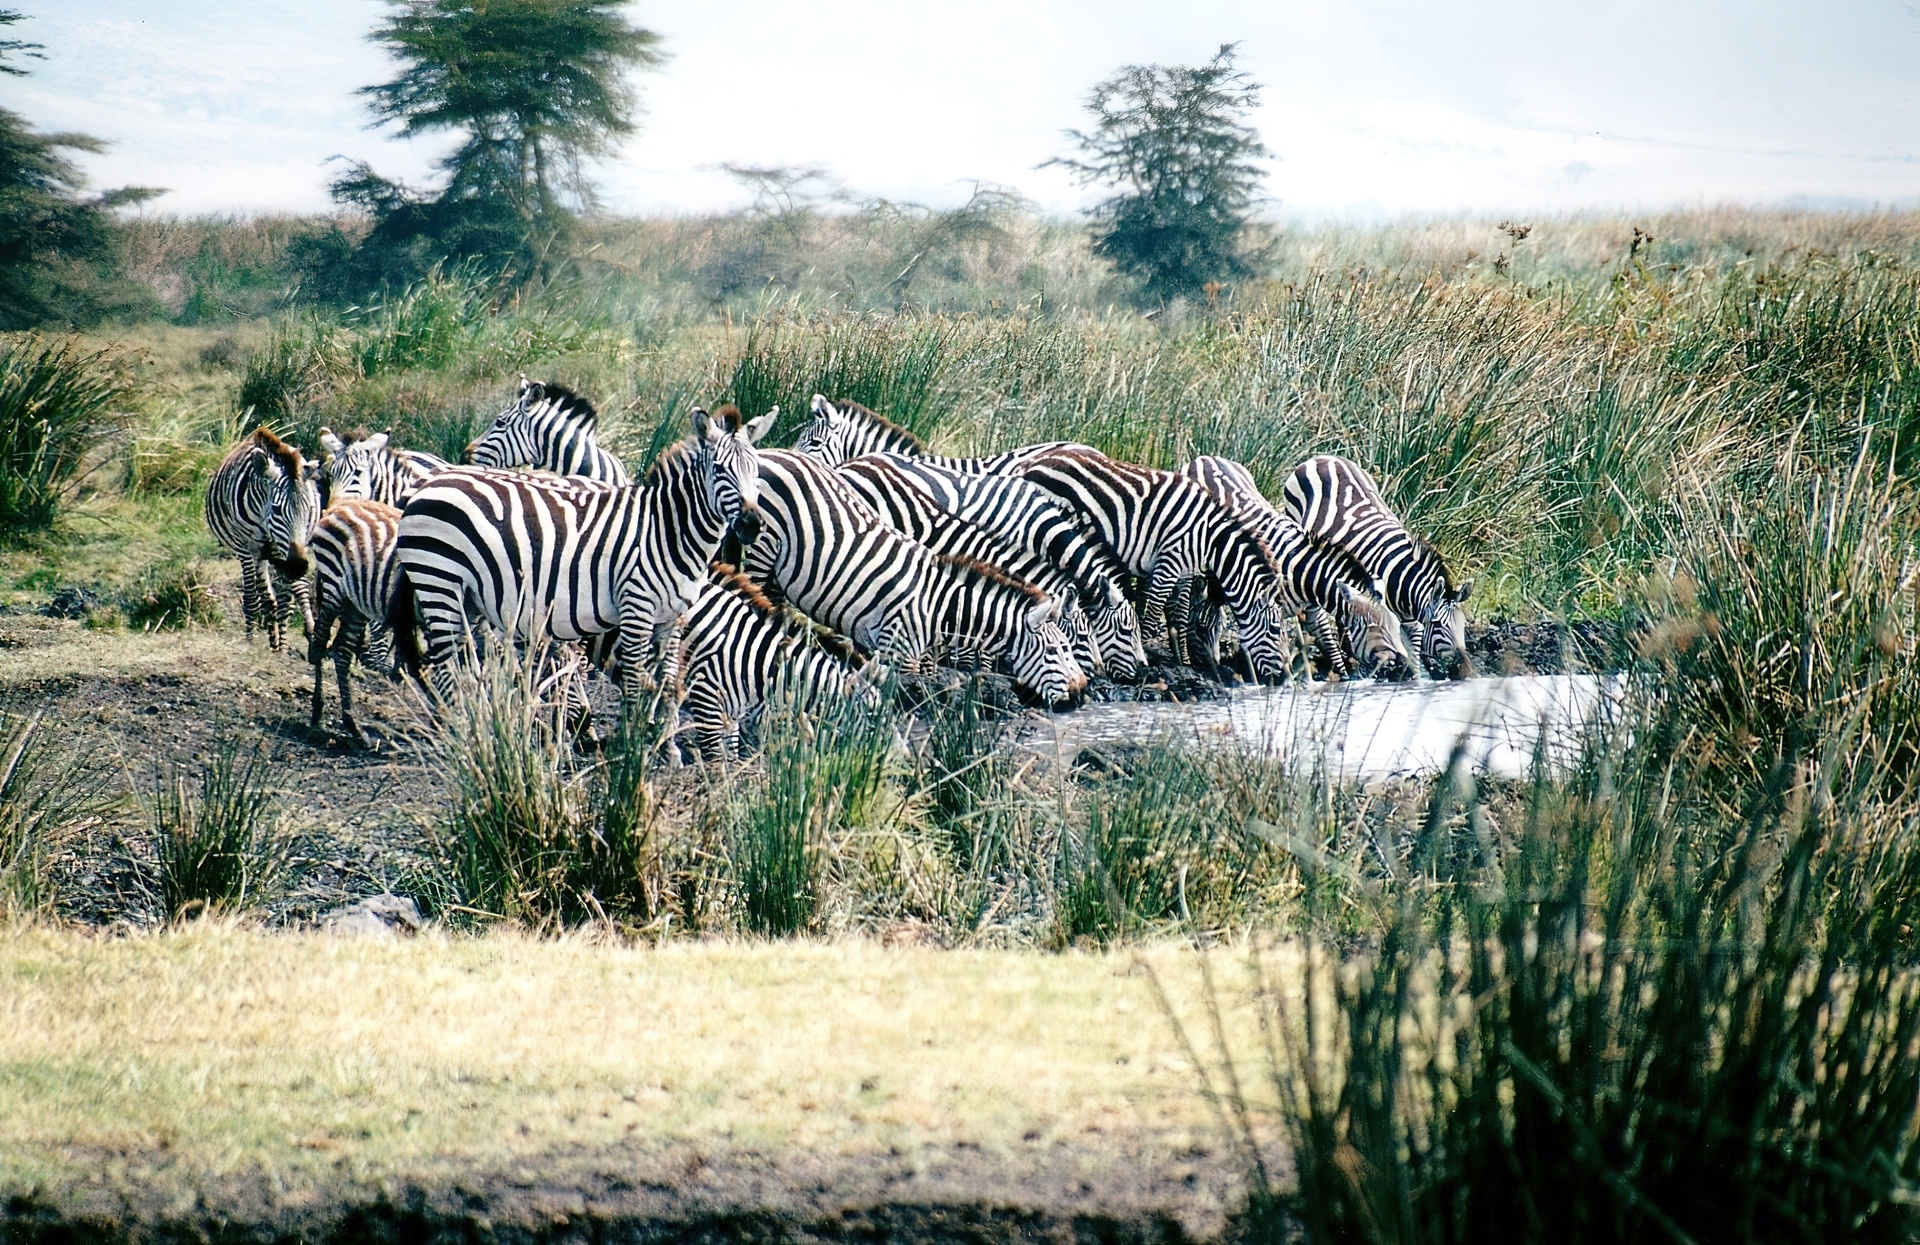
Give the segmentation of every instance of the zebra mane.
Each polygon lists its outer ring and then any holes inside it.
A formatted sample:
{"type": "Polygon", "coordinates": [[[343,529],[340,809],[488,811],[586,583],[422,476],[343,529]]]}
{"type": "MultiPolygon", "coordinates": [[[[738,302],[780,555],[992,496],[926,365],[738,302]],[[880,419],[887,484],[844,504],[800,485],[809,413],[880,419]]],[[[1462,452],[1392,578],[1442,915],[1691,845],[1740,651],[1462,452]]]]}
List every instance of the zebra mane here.
{"type": "Polygon", "coordinates": [[[927,450],[926,443],[914,432],[861,404],[851,400],[839,400],[833,404],[842,414],[858,416],[879,426],[909,443],[918,451],[924,454],[927,450]]]}
{"type": "Polygon", "coordinates": [[[642,483],[651,483],[671,469],[676,469],[679,463],[699,451],[699,438],[687,436],[663,451],[643,478],[642,483]]]}
{"type": "Polygon", "coordinates": [[[254,444],[274,457],[289,475],[298,478],[302,470],[303,460],[299,450],[283,441],[266,427],[256,428],[253,434],[254,444]]]}
{"type": "Polygon", "coordinates": [[[597,410],[589,400],[575,391],[555,382],[540,382],[544,400],[566,410],[569,415],[578,419],[590,426],[597,424],[597,410]]]}
{"type": "Polygon", "coordinates": [[[740,429],[743,421],[740,409],[734,403],[726,403],[715,409],[709,417],[729,434],[737,433],[740,429]]]}
{"type": "Polygon", "coordinates": [[[933,555],[937,562],[986,579],[995,584],[1020,591],[1036,602],[1047,601],[1046,593],[1035,585],[1013,577],[989,563],[961,555],[937,552],[933,555]]]}
{"type": "Polygon", "coordinates": [[[737,595],[756,612],[763,616],[778,619],[779,610],[752,581],[731,564],[716,561],[710,564],[710,569],[723,587],[737,595]]]}
{"type": "Polygon", "coordinates": [[[1453,574],[1435,545],[1408,527],[1406,531],[1417,560],[1430,563],[1439,569],[1448,595],[1452,595],[1457,589],[1453,574]]]}

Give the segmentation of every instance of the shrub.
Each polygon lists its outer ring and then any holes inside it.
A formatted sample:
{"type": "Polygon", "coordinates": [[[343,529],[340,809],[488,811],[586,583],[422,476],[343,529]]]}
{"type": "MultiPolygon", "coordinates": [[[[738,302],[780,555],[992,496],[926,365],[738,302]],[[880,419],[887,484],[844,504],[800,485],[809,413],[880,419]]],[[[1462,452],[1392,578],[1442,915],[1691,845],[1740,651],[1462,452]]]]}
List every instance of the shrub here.
{"type": "Polygon", "coordinates": [[[738,358],[716,380],[727,399],[755,417],[778,403],[784,413],[775,440],[787,445],[807,419],[811,395],[819,392],[834,400],[857,400],[924,437],[933,435],[938,388],[957,337],[952,323],[937,318],[868,316],[821,317],[815,320],[777,314],[755,320],[738,358]]]}
{"type": "Polygon", "coordinates": [[[266,765],[257,747],[243,759],[239,743],[227,739],[216,744],[212,761],[200,768],[196,783],[184,767],[171,764],[157,782],[149,809],[154,864],[163,914],[172,921],[191,914],[239,911],[263,902],[280,880],[288,864],[291,844],[282,831],[282,814],[277,794],[267,785],[266,765]]]}
{"type": "Polygon", "coordinates": [[[94,451],[120,431],[123,422],[114,408],[131,394],[131,387],[107,352],[84,353],[74,342],[54,342],[32,334],[0,342],[0,534],[17,534],[51,527],[69,487],[94,451]]]}
{"type": "Polygon", "coordinates": [[[142,575],[141,582],[126,594],[125,615],[129,623],[143,630],[182,629],[197,625],[217,625],[222,619],[222,613],[203,565],[196,559],[175,559],[150,568],[142,575]]]}
{"type": "Polygon", "coordinates": [[[525,655],[489,654],[470,677],[462,677],[425,748],[430,763],[450,780],[450,807],[431,837],[443,907],[460,915],[507,918],[544,931],[606,920],[646,923],[660,912],[664,887],[652,833],[650,757],[655,741],[643,713],[629,714],[598,767],[578,756],[567,687],[578,674],[554,673],[576,658],[571,648],[533,644],[525,655]]]}
{"type": "Polygon", "coordinates": [[[109,804],[105,774],[92,768],[86,758],[56,746],[41,729],[45,711],[28,716],[0,715],[0,916],[46,911],[52,904],[52,867],[55,854],[88,826],[97,824],[109,804]]]}
{"type": "Polygon", "coordinates": [[[737,808],[728,852],[743,925],[751,932],[778,937],[809,930],[817,918],[822,897],[821,870],[830,837],[845,827],[862,825],[881,794],[894,741],[891,717],[852,698],[828,698],[807,713],[799,689],[784,681],[770,694],[761,724],[763,774],[746,790],[744,810],[737,808]]]}

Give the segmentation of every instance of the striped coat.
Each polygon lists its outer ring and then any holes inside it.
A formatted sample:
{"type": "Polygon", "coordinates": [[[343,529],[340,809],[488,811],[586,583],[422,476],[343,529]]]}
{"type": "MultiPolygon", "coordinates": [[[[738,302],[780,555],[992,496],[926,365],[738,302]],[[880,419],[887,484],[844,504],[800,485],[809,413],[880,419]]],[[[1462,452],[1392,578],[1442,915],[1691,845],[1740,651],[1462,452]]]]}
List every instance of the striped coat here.
{"type": "Polygon", "coordinates": [[[946,653],[958,652],[989,662],[1005,657],[1016,682],[1048,704],[1069,704],[1087,683],[1057,622],[1060,605],[1035,586],[1011,579],[976,560],[937,555],[886,524],[837,474],[802,453],[774,450],[760,455],[760,500],[764,535],[748,554],[748,578],[769,587],[818,622],[849,637],[860,650],[908,670],[922,670],[946,653]]]}
{"type": "MultiPolygon", "coordinates": [[[[1412,665],[1411,650],[1397,616],[1381,601],[1377,587],[1361,566],[1340,552],[1315,543],[1291,517],[1268,504],[1243,464],[1215,456],[1201,456],[1183,467],[1180,474],[1199,483],[1239,513],[1259,533],[1283,570],[1283,603],[1290,612],[1304,612],[1319,647],[1325,652],[1332,670],[1341,676],[1397,661],[1412,665]]],[[[1204,617],[1207,601],[1195,594],[1202,611],[1201,631],[1216,662],[1218,655],[1218,622],[1204,617]]]]}
{"type": "Polygon", "coordinates": [[[1286,508],[1312,539],[1351,557],[1380,585],[1384,598],[1414,634],[1422,658],[1428,662],[1446,653],[1457,654],[1468,671],[1464,606],[1473,588],[1471,579],[1457,586],[1438,552],[1406,528],[1384,500],[1375,482],[1356,462],[1334,455],[1318,455],[1300,464],[1284,486],[1286,508]]]}
{"type": "Polygon", "coordinates": [[[630,484],[630,475],[617,456],[599,446],[596,436],[597,412],[585,398],[558,384],[532,381],[522,378],[515,402],[500,413],[486,432],[463,450],[462,464],[484,467],[530,467],[618,486],[630,484]]]}
{"type": "Polygon", "coordinates": [[[309,636],[309,659],[314,673],[310,724],[317,730],[323,723],[324,659],[331,652],[336,672],[343,725],[364,744],[366,737],[353,717],[350,666],[357,656],[366,666],[374,649],[388,646],[369,642],[387,639],[386,622],[392,597],[401,510],[377,501],[351,498],[335,502],[321,517],[310,547],[315,570],[316,624],[309,636]]]}
{"type": "Polygon", "coordinates": [[[807,704],[826,696],[859,696],[876,705],[879,696],[840,656],[829,652],[782,622],[779,612],[745,577],[719,565],[686,614],[680,641],[684,697],[682,706],[690,718],[696,745],[705,760],[733,759],[740,754],[741,728],[758,717],[779,678],[796,679],[807,704]]]}
{"type": "Polygon", "coordinates": [[[205,496],[204,519],[217,541],[241,562],[244,618],[247,638],[251,640],[257,620],[267,632],[271,649],[281,648],[290,604],[297,602],[309,633],[314,625],[307,547],[320,512],[315,466],[304,462],[299,451],[262,427],[233,446],[213,473],[205,496]],[[268,575],[269,567],[281,590],[278,594],[268,575]]]}
{"type": "Polygon", "coordinates": [[[323,466],[329,486],[329,504],[337,500],[359,498],[402,508],[421,484],[449,466],[444,460],[422,451],[401,450],[390,445],[388,433],[352,437],[344,440],[323,427],[319,433],[319,440],[327,455],[323,466]]]}
{"type": "Polygon", "coordinates": [[[832,467],[855,458],[875,454],[891,454],[921,459],[929,464],[967,474],[1012,474],[1022,463],[1056,450],[1090,448],[1067,442],[1043,443],[995,455],[967,458],[932,455],[918,436],[859,404],[851,401],[833,402],[816,393],[811,400],[810,419],[797,438],[793,449],[832,467]]]}
{"type": "Polygon", "coordinates": [[[453,664],[465,633],[478,621],[509,637],[578,640],[619,630],[616,651],[626,694],[639,692],[662,654],[670,658],[665,680],[672,683],[670,634],[707,579],[707,569],[727,528],[737,523],[745,540],[757,532],[758,471],[753,443],[772,421],[744,424],[729,406],[710,419],[703,409],[693,412],[694,436],[663,458],[640,484],[615,487],[575,478],[464,468],[443,472],[414,494],[399,525],[398,556],[403,575],[390,608],[402,660],[416,670],[423,661],[433,668],[436,689],[450,693],[453,664]]]}

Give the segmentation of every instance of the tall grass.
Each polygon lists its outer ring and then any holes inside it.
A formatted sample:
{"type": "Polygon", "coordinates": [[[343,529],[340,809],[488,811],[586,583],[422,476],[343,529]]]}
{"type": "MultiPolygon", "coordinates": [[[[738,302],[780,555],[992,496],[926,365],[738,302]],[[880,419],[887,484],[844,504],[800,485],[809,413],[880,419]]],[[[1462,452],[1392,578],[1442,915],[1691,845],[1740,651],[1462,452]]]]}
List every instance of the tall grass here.
{"type": "Polygon", "coordinates": [[[107,351],[87,352],[72,341],[54,341],[28,333],[0,342],[0,535],[17,535],[51,526],[77,475],[102,443],[118,434],[124,424],[120,404],[129,395],[130,384],[113,356],[107,351]]]}
{"type": "Polygon", "coordinates": [[[86,757],[56,743],[44,710],[28,716],[0,715],[0,917],[49,912],[55,902],[54,865],[56,856],[89,827],[99,824],[111,803],[103,773],[89,764],[86,757]]]}
{"type": "Polygon", "coordinates": [[[665,884],[653,835],[649,758],[657,742],[642,713],[630,713],[598,764],[579,750],[572,674],[565,669],[578,655],[563,646],[531,645],[525,653],[493,652],[479,659],[426,729],[424,759],[448,779],[451,802],[430,837],[438,904],[445,913],[464,919],[502,918],[545,931],[591,922],[645,925],[658,913],[665,884]]]}
{"type": "Polygon", "coordinates": [[[286,875],[291,850],[279,795],[268,783],[269,772],[258,748],[247,754],[236,740],[226,739],[215,745],[212,758],[194,774],[185,766],[170,764],[157,779],[148,803],[152,857],[160,909],[169,921],[196,914],[236,912],[262,904],[286,875]]]}
{"type": "Polygon", "coordinates": [[[784,679],[770,695],[758,731],[762,746],[760,773],[751,779],[729,841],[729,859],[742,925],[753,933],[781,937],[812,929],[821,912],[827,856],[833,839],[847,828],[866,823],[882,795],[895,736],[891,717],[852,698],[828,698],[808,713],[803,689],[784,679]]]}
{"type": "MultiPolygon", "coordinates": [[[[1296,1221],[1311,1241],[1911,1239],[1920,1184],[1920,980],[1913,975],[1913,931],[1920,916],[1920,808],[1911,773],[1916,677],[1911,611],[1914,516],[1906,493],[1865,453],[1846,471],[1812,471],[1789,455],[1766,494],[1738,507],[1708,491],[1688,513],[1690,540],[1639,629],[1639,656],[1572,767],[1541,760],[1525,788],[1502,793],[1455,775],[1431,795],[1422,832],[1371,878],[1326,866],[1310,833],[1271,831],[1309,870],[1336,875],[1304,893],[1307,935],[1255,953],[1279,1125],[1291,1141],[1298,1184],[1283,1190],[1255,1171],[1275,1232],[1296,1221]],[[1351,911],[1367,914],[1356,942],[1351,911]]],[[[1249,1063],[1212,1020],[1186,1040],[1214,1051],[1208,1077],[1249,1157],[1260,1149],[1251,1093],[1228,1073],[1249,1063]]]]}

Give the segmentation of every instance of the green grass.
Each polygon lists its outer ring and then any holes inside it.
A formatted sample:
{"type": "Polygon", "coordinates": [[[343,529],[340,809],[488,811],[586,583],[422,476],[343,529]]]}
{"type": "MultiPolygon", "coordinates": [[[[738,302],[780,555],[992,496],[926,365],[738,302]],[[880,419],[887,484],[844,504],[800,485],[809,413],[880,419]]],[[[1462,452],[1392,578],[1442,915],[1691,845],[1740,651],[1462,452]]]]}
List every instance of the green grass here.
{"type": "Polygon", "coordinates": [[[160,914],[169,921],[195,915],[232,914],[262,904],[286,875],[292,845],[282,826],[284,816],[280,795],[269,786],[270,772],[258,747],[249,750],[231,738],[217,743],[212,758],[195,772],[175,763],[158,776],[146,802],[150,829],[151,864],[160,914]]]}

